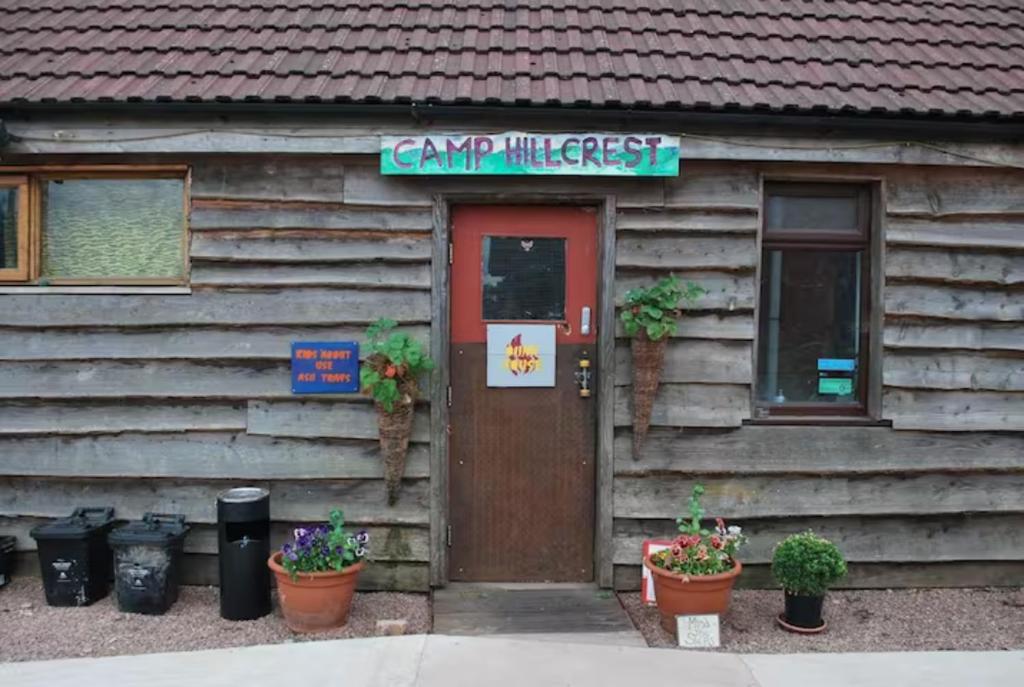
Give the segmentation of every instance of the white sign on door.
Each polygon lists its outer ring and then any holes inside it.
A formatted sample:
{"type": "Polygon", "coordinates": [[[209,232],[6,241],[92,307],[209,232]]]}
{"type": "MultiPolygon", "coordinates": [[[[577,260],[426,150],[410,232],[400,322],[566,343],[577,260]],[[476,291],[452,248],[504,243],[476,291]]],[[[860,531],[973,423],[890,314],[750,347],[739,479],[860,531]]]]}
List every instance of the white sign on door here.
{"type": "Polygon", "coordinates": [[[555,387],[556,338],[555,325],[487,324],[487,387],[555,387]]]}

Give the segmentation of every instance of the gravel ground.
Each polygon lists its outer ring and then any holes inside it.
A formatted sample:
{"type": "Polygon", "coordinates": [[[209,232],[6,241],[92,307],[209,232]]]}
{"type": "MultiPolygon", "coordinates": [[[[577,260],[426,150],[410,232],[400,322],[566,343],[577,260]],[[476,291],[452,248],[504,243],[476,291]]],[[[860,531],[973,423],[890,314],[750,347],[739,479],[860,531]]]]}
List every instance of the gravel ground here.
{"type": "MultiPolygon", "coordinates": [[[[783,594],[777,590],[736,590],[721,627],[721,648],[725,651],[747,653],[848,652],[947,650],[1003,650],[1024,648],[1024,589],[943,589],[939,590],[901,590],[833,591],[827,595],[824,615],[829,628],[817,635],[799,635],[782,630],[776,625],[775,618],[783,609],[783,594]]],[[[621,602],[651,647],[675,647],[673,636],[661,629],[657,608],[642,606],[639,592],[619,594],[621,602]]]]}
{"type": "Polygon", "coordinates": [[[311,636],[293,634],[284,624],[276,605],[274,613],[257,621],[235,622],[220,619],[217,588],[211,587],[182,587],[178,602],[163,617],[120,613],[112,596],[84,608],[56,608],[46,605],[39,579],[16,578],[0,591],[0,662],[197,650],[312,640],[373,636],[379,619],[404,619],[408,621],[406,634],[423,633],[430,631],[430,610],[428,597],[422,594],[360,593],[356,595],[347,627],[311,636]]]}

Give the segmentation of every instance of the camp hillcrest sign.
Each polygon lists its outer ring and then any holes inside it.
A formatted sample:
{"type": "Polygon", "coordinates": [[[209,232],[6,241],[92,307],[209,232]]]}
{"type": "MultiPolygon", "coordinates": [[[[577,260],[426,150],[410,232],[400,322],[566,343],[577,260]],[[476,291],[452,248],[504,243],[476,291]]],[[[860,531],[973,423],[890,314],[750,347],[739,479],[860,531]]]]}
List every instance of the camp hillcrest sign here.
{"type": "Polygon", "coordinates": [[[679,137],[656,134],[600,134],[596,133],[552,134],[508,132],[499,134],[445,134],[421,136],[383,136],[381,144],[381,173],[388,175],[569,175],[592,176],[677,176],[679,164],[679,137]]]}

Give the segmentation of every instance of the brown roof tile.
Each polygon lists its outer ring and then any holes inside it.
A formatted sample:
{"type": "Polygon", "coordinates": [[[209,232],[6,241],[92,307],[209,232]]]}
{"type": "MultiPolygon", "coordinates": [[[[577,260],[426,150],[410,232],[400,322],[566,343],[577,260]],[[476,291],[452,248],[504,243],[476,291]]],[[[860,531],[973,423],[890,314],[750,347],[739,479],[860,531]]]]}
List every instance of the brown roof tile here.
{"type": "Polygon", "coordinates": [[[0,0],[0,103],[133,101],[418,102],[668,109],[748,109],[1024,117],[1024,2],[1018,0],[509,0],[0,0]]]}

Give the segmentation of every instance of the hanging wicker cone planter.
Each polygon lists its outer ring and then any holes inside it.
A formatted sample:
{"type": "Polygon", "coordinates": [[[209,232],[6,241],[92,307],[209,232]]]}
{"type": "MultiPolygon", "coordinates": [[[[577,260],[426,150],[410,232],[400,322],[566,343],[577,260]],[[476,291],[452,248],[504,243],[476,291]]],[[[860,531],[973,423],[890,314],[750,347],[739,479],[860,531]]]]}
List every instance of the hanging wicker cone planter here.
{"type": "Polygon", "coordinates": [[[396,403],[392,412],[388,412],[381,405],[377,404],[381,458],[383,462],[388,504],[393,505],[397,502],[404,472],[414,413],[414,406],[411,401],[407,403],[396,403]]]}
{"type": "Polygon", "coordinates": [[[632,351],[633,424],[633,460],[639,460],[641,448],[649,428],[653,406],[662,370],[668,337],[663,337],[656,341],[651,341],[642,329],[631,341],[632,351]]]}

